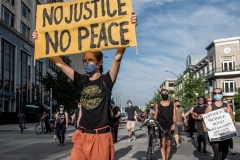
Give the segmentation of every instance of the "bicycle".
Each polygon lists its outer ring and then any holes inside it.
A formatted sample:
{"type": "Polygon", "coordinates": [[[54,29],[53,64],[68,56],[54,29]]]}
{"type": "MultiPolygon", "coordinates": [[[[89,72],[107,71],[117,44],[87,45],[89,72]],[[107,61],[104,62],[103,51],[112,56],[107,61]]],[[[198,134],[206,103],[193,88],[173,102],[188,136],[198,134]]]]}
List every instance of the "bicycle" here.
{"type": "Polygon", "coordinates": [[[154,144],[155,140],[154,137],[156,134],[155,126],[156,127],[158,127],[159,131],[163,133],[165,132],[162,128],[157,121],[151,118],[147,119],[144,122],[143,126],[145,126],[149,127],[149,139],[148,143],[147,156],[146,160],[151,160],[152,153],[154,153],[154,144]]]}
{"type": "MultiPolygon", "coordinates": [[[[40,120],[40,121],[37,125],[36,123],[35,130],[36,134],[41,135],[39,134],[46,133],[46,131],[45,120],[41,119],[40,120]]],[[[52,133],[54,131],[53,126],[50,126],[50,128],[49,132],[52,133]]]]}

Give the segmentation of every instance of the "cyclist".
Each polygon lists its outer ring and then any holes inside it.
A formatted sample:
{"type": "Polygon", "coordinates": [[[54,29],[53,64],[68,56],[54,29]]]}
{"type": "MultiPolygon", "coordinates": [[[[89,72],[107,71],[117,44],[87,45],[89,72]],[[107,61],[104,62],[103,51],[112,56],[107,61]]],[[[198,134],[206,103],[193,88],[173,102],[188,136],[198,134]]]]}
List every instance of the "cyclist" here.
{"type": "Polygon", "coordinates": [[[46,132],[44,133],[49,133],[47,132],[51,133],[50,130],[50,126],[49,122],[50,112],[47,105],[43,105],[44,111],[42,117],[40,119],[45,121],[46,132]]]}

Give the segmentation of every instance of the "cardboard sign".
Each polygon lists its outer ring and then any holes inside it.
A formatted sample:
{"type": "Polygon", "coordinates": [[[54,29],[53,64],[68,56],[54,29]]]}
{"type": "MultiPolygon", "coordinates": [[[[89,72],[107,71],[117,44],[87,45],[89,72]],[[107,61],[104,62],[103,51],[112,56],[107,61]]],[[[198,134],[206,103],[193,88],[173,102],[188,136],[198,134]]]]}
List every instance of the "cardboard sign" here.
{"type": "Polygon", "coordinates": [[[60,3],[55,3],[44,5],[37,5],[37,14],[36,29],[38,33],[38,38],[35,42],[35,59],[56,56],[80,53],[88,51],[97,51],[105,49],[111,49],[121,47],[137,46],[136,42],[135,25],[131,23],[132,5],[130,0],[80,0],[76,1],[60,3]]]}
{"type": "Polygon", "coordinates": [[[208,134],[210,142],[217,141],[221,141],[232,138],[233,137],[238,135],[238,134],[235,127],[231,117],[229,113],[225,112],[223,108],[221,109],[215,110],[203,115],[203,119],[206,126],[209,129],[208,134]]]}

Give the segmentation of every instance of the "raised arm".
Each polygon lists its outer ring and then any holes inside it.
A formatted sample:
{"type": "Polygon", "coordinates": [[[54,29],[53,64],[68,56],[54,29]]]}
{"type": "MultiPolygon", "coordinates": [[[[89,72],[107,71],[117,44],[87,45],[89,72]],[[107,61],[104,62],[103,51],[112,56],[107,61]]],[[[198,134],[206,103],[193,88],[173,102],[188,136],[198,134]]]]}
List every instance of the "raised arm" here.
{"type": "MultiPolygon", "coordinates": [[[[56,65],[58,67],[65,73],[67,77],[73,81],[74,79],[74,71],[71,67],[64,63],[64,61],[58,56],[54,57],[50,57],[50,58],[56,65]]],[[[36,41],[38,38],[38,34],[36,30],[34,30],[34,32],[32,34],[33,39],[36,41]]]]}
{"type": "Polygon", "coordinates": [[[158,104],[156,104],[155,107],[155,113],[153,117],[156,121],[157,119],[157,117],[159,112],[158,108],[158,104]]]}
{"type": "MultiPolygon", "coordinates": [[[[121,60],[126,48],[118,48],[114,57],[112,63],[109,73],[110,73],[110,76],[113,82],[115,82],[115,81],[117,77],[117,75],[119,71],[121,60]]],[[[135,13],[133,12],[131,17],[131,21],[133,25],[134,23],[136,26],[137,22],[137,17],[135,13]]]]}

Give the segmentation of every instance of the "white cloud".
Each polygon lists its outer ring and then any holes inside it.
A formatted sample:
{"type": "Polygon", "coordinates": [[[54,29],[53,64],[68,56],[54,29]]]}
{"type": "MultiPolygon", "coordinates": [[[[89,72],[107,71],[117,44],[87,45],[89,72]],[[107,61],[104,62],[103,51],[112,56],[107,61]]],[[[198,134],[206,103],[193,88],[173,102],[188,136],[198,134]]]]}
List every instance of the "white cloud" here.
{"type": "Polygon", "coordinates": [[[123,95],[120,98],[124,107],[128,99],[132,100],[135,105],[143,105],[153,97],[151,97],[157,89],[154,87],[158,87],[166,78],[176,78],[172,74],[164,71],[169,70],[177,74],[181,74],[185,69],[185,60],[189,54],[207,54],[206,48],[213,40],[221,38],[239,36],[240,16],[239,9],[240,1],[237,2],[233,0],[223,1],[206,1],[174,0],[166,0],[162,1],[156,0],[133,0],[133,7],[138,16],[137,36],[139,48],[139,56],[133,56],[134,52],[134,49],[128,49],[124,56],[118,78],[113,91],[113,97],[118,92],[123,95]]]}

